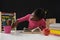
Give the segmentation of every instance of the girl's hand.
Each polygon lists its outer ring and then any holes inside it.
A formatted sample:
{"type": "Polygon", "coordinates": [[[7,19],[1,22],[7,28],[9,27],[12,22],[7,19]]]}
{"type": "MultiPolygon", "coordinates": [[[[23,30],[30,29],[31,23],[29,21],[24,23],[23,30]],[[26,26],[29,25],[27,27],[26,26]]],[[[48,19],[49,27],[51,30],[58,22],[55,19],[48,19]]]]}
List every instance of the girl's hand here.
{"type": "Polygon", "coordinates": [[[16,27],[18,23],[19,22],[16,22],[12,24],[12,28],[16,27]]]}
{"type": "Polygon", "coordinates": [[[15,27],[14,22],[12,25],[12,29],[15,27]]]}
{"type": "Polygon", "coordinates": [[[48,36],[50,33],[50,29],[48,28],[44,28],[46,29],[42,29],[44,30],[42,31],[44,35],[48,36]]]}

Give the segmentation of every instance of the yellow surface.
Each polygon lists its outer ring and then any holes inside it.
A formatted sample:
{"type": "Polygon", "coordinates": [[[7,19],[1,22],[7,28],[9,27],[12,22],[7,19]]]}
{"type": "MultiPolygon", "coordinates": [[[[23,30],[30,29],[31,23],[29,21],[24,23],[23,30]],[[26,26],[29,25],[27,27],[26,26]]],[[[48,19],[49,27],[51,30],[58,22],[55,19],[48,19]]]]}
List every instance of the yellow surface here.
{"type": "Polygon", "coordinates": [[[50,32],[52,34],[60,35],[60,30],[57,30],[51,29],[50,32]]]}

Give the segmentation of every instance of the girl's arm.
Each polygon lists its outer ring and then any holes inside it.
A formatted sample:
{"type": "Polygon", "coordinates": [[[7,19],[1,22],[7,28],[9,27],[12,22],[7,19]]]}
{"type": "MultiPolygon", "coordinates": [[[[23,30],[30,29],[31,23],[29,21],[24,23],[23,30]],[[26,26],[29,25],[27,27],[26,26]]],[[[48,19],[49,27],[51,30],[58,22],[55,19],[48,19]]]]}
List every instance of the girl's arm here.
{"type": "Polygon", "coordinates": [[[29,14],[25,16],[17,19],[15,23],[13,25],[13,29],[15,25],[16,27],[17,25],[17,24],[24,21],[28,21],[30,16],[30,14],[29,14]]]}
{"type": "Polygon", "coordinates": [[[46,28],[46,22],[47,21],[43,20],[42,25],[40,28],[42,33],[47,36],[48,35],[50,34],[50,30],[47,26],[46,28]]]}
{"type": "Polygon", "coordinates": [[[41,22],[41,24],[39,28],[42,30],[46,28],[47,28],[46,25],[46,21],[43,19],[41,22]]]}
{"type": "Polygon", "coordinates": [[[18,18],[17,21],[18,22],[28,21],[28,20],[30,16],[30,14],[27,15],[21,18],[18,18]]]}

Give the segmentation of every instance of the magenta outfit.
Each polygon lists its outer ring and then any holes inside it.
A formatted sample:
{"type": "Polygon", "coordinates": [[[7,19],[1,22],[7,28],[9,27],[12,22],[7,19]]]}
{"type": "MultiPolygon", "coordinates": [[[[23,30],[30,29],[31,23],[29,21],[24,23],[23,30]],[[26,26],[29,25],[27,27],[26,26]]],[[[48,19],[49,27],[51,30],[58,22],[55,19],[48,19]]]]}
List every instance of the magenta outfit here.
{"type": "Polygon", "coordinates": [[[21,18],[18,18],[17,21],[19,22],[28,21],[29,22],[28,29],[33,29],[37,27],[40,27],[41,29],[46,28],[46,22],[44,18],[40,19],[39,21],[35,21],[31,20],[30,19],[31,14],[29,14],[21,18]]]}

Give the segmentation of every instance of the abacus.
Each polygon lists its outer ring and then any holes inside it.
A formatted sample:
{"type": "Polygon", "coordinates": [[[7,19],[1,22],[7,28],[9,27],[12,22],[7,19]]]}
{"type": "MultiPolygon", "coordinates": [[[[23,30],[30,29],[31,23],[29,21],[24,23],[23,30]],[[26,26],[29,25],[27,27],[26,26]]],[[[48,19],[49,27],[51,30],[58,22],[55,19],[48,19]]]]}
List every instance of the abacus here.
{"type": "MultiPolygon", "coordinates": [[[[12,22],[11,25],[16,21],[16,13],[15,12],[11,13],[4,12],[0,12],[0,32],[2,32],[2,28],[5,24],[6,26],[6,20],[11,19],[12,22]]],[[[16,28],[12,29],[15,30],[16,30],[16,28]]]]}

